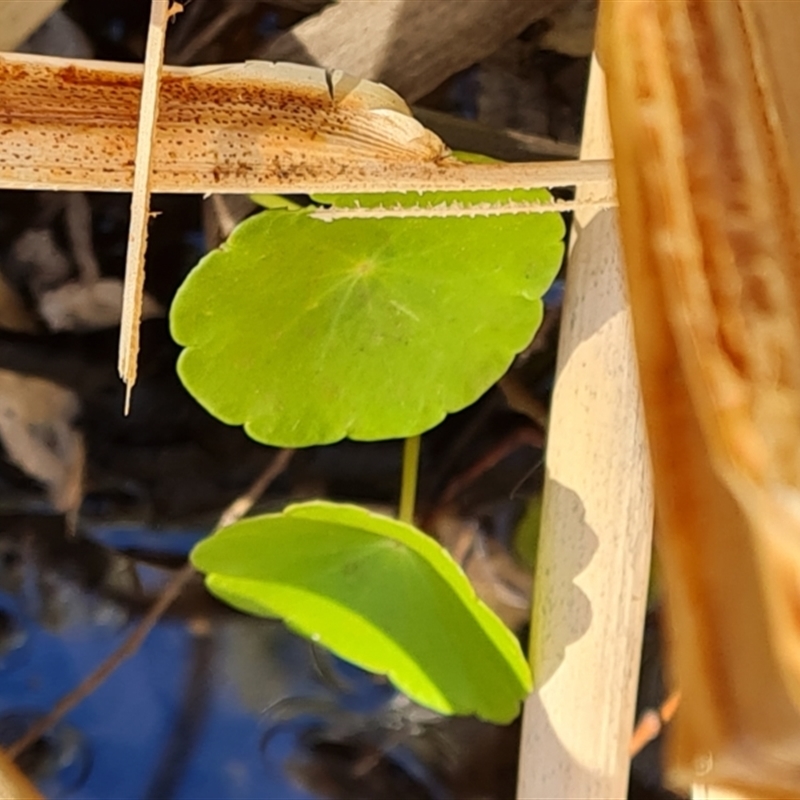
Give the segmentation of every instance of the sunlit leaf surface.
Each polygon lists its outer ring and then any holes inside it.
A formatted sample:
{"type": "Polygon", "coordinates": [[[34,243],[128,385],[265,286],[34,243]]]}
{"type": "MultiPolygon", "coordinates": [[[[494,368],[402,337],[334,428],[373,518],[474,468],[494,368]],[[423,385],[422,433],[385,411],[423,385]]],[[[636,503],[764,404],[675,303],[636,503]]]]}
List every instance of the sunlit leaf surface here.
{"type": "Polygon", "coordinates": [[[234,606],[250,614],[281,617],[293,629],[365,669],[385,675],[414,701],[446,714],[473,714],[502,724],[513,719],[530,687],[530,672],[516,638],[478,598],[461,570],[438,543],[413,527],[355,506],[313,502],[289,507],[283,513],[242,520],[200,543],[192,553],[192,563],[205,574],[209,591],[234,606]]]}
{"type": "MultiPolygon", "coordinates": [[[[186,347],[179,360],[179,373],[186,387],[208,411],[229,424],[243,424],[250,437],[269,444],[294,447],[333,442],[341,439],[376,440],[414,435],[437,425],[447,413],[469,406],[503,374],[517,353],[529,343],[542,318],[541,296],[553,280],[562,258],[564,225],[558,213],[466,218],[348,219],[327,223],[311,218],[306,211],[272,210],[253,216],[238,227],[224,246],[207,255],[189,275],[172,305],[171,322],[174,338],[186,347]]],[[[475,193],[474,202],[517,200],[518,192],[475,193]]],[[[370,202],[420,202],[418,194],[371,196],[370,202]]],[[[426,203],[468,199],[472,194],[432,195],[426,203]]],[[[550,199],[545,191],[524,192],[525,198],[550,199]]],[[[325,196],[325,201],[346,204],[351,198],[325,196]]]]}

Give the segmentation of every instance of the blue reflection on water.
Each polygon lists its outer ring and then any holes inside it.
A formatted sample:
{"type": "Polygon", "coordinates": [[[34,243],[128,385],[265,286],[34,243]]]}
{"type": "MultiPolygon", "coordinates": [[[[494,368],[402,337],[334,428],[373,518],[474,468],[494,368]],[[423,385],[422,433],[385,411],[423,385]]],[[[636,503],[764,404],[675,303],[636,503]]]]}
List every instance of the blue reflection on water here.
{"type": "MultiPolygon", "coordinates": [[[[201,616],[198,622],[175,617],[162,619],[141,647],[37,745],[27,751],[21,763],[48,797],[69,800],[314,800],[302,784],[312,786],[325,760],[315,762],[315,741],[366,742],[369,752],[382,752],[394,766],[425,787],[431,798],[447,798],[435,775],[403,743],[405,703],[390,684],[316,648],[277,623],[230,612],[201,616]]],[[[71,576],[75,564],[42,562],[31,555],[0,563],[0,746],[7,746],[116,650],[135,624],[121,605],[82,588],[71,576]]],[[[118,553],[128,551],[183,557],[206,532],[199,530],[165,532],[129,527],[97,526],[83,533],[90,539],[118,553]]],[[[137,580],[148,596],[155,596],[165,579],[164,570],[136,561],[137,580]]]]}
{"type": "MultiPolygon", "coordinates": [[[[154,797],[165,787],[174,800],[305,800],[312,797],[287,779],[282,763],[297,749],[302,726],[265,717],[263,707],[285,696],[310,697],[324,691],[304,643],[276,624],[230,616],[214,622],[200,694],[204,711],[192,723],[186,693],[199,641],[184,620],[163,619],[136,654],[129,658],[26,758],[35,760],[34,777],[47,797],[69,800],[107,800],[154,797]],[[189,736],[192,740],[176,775],[164,775],[174,766],[163,762],[189,736]],[[281,747],[265,760],[261,745],[269,726],[277,726],[281,747]],[[247,643],[255,640],[244,624],[257,636],[266,629],[269,634],[253,663],[248,663],[247,643]]],[[[134,624],[106,601],[93,601],[74,590],[72,597],[92,606],[90,615],[73,615],[52,630],[42,623],[42,599],[37,593],[38,576],[29,573],[17,593],[0,592],[0,611],[3,617],[3,645],[0,649],[0,744],[8,745],[20,735],[37,715],[44,713],[114,651],[134,624]]],[[[132,547],[184,554],[203,534],[194,530],[175,535],[130,529],[95,531],[97,540],[121,549],[132,547]]],[[[367,682],[366,706],[378,701],[367,682]]]]}
{"type": "MultiPolygon", "coordinates": [[[[54,753],[36,777],[47,796],[83,800],[144,797],[170,738],[181,705],[193,638],[184,624],[168,620],[158,625],[139,652],[120,666],[114,674],[64,720],[83,739],[83,753],[54,753]],[[76,760],[89,760],[90,768],[76,777],[76,760]]],[[[178,800],[279,798],[284,800],[303,800],[311,796],[288,783],[279,769],[267,771],[258,746],[262,735],[258,713],[243,707],[237,691],[218,664],[213,668],[208,694],[208,710],[196,743],[173,795],[178,800]]],[[[13,659],[0,666],[0,729],[3,717],[18,711],[47,711],[60,696],[70,690],[120,643],[125,631],[101,625],[74,626],[55,635],[29,621],[25,662],[13,659]]],[[[298,689],[303,692],[306,681],[300,679],[298,689]]],[[[286,757],[291,752],[291,741],[286,747],[286,757]]]]}

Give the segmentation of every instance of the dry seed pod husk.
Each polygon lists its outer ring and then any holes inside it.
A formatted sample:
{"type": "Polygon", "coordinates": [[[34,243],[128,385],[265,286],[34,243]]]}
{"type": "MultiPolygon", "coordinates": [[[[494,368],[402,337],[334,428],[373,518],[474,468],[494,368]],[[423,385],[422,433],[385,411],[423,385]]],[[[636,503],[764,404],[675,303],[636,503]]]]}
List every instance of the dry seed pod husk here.
{"type": "Polygon", "coordinates": [[[727,787],[753,797],[800,797],[800,318],[800,232],[796,178],[800,172],[800,91],[796,90],[799,19],[795,4],[730,0],[604,0],[599,34],[601,59],[607,72],[622,231],[640,372],[654,468],[659,525],[658,546],[663,563],[668,606],[671,672],[683,698],[670,739],[672,777],[680,783],[702,782],[727,787]]]}

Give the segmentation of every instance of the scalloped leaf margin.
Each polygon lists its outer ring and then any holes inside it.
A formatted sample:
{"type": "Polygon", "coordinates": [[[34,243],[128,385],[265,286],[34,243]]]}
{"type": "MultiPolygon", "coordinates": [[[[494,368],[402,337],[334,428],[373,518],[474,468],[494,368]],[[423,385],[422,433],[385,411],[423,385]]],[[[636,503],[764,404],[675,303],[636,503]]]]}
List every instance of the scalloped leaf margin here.
{"type": "MultiPolygon", "coordinates": [[[[188,391],[212,414],[228,424],[242,424],[253,439],[274,446],[299,447],[335,442],[341,439],[376,440],[412,436],[434,427],[448,414],[470,405],[498,380],[532,338],[542,319],[541,297],[556,276],[563,254],[564,222],[557,213],[472,218],[347,220],[328,222],[312,219],[306,211],[275,210],[261,213],[240,224],[226,243],[200,260],[178,292],[169,315],[173,337],[184,347],[177,370],[188,391]]],[[[551,199],[544,189],[525,192],[432,193],[428,195],[319,196],[330,204],[480,202],[538,198],[539,203],[551,199]]]]}

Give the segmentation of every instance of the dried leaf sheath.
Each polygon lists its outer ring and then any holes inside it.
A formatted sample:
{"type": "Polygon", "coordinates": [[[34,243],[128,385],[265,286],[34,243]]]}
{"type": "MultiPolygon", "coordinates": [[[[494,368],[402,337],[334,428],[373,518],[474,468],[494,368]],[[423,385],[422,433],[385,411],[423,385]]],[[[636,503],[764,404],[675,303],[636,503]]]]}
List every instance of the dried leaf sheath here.
{"type": "Polygon", "coordinates": [[[794,209],[798,208],[789,143],[780,124],[775,83],[768,81],[760,60],[768,43],[755,39],[748,2],[628,0],[605,3],[601,28],[602,55],[609,78],[609,107],[614,136],[621,219],[642,384],[654,464],[660,529],[659,548],[664,562],[672,636],[672,669],[684,697],[671,749],[679,778],[743,788],[758,797],[797,797],[800,793],[800,373],[800,238],[794,209]],[[711,775],[693,774],[698,761],[712,755],[711,775]]]}
{"type": "MultiPolygon", "coordinates": [[[[296,65],[249,62],[243,64],[164,69],[154,151],[152,192],[235,192],[397,191],[435,189],[519,188],[594,183],[605,203],[611,195],[609,163],[566,163],[467,165],[446,158],[447,150],[440,140],[411,117],[403,101],[387,87],[335,73],[330,76],[333,99],[324,70],[296,65]]],[[[0,56],[0,184],[3,188],[131,191],[142,69],[140,65],[4,54],[0,56]]]]}
{"type": "MultiPolygon", "coordinates": [[[[333,176],[352,166],[356,153],[363,155],[364,169],[379,172],[381,163],[410,161],[433,162],[447,152],[439,140],[411,118],[400,98],[386,88],[362,82],[333,105],[323,71],[298,66],[251,62],[246,64],[188,69],[164,68],[154,164],[161,191],[198,191],[210,184],[223,192],[245,171],[273,171],[283,183],[304,179],[312,169],[333,176]]],[[[129,188],[132,181],[132,161],[141,88],[141,66],[48,59],[31,60],[7,54],[0,60],[0,141],[4,154],[0,174],[1,183],[38,182],[41,171],[80,187],[91,182],[92,171],[100,164],[119,188],[129,188]],[[54,163],[42,163],[36,153],[48,153],[54,163]],[[55,152],[50,143],[54,135],[60,145],[55,152]]]]}

